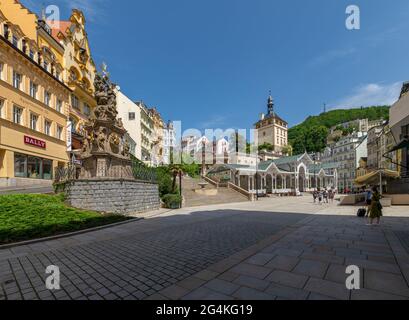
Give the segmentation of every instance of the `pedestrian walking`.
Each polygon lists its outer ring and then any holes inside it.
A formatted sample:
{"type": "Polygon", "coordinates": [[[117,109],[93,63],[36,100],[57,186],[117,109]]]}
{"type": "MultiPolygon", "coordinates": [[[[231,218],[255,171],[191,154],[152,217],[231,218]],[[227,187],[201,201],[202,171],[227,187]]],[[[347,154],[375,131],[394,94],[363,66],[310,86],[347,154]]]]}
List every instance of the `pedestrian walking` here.
{"type": "Polygon", "coordinates": [[[316,203],[317,197],[317,192],[315,189],[313,192],[313,197],[314,203],[316,203]]]}
{"type": "Polygon", "coordinates": [[[333,202],[335,195],[335,191],[331,188],[329,191],[329,195],[330,203],[334,203],[333,202]]]}
{"type": "Polygon", "coordinates": [[[328,197],[329,197],[327,189],[326,188],[323,192],[323,196],[324,202],[328,204],[329,202],[328,197]]]}
{"type": "Polygon", "coordinates": [[[379,192],[377,187],[372,188],[372,193],[371,204],[369,208],[369,223],[366,225],[373,225],[373,221],[376,220],[376,224],[379,225],[380,223],[380,219],[383,215],[382,212],[383,208],[380,201],[381,200],[381,196],[379,192]]]}
{"type": "Polygon", "coordinates": [[[370,188],[368,188],[365,193],[365,201],[367,209],[366,216],[367,217],[368,217],[370,209],[370,208],[372,201],[372,196],[373,196],[372,192],[370,188]]]}
{"type": "Polygon", "coordinates": [[[321,190],[322,189],[318,189],[318,199],[320,206],[322,203],[323,198],[323,194],[321,190]]]}

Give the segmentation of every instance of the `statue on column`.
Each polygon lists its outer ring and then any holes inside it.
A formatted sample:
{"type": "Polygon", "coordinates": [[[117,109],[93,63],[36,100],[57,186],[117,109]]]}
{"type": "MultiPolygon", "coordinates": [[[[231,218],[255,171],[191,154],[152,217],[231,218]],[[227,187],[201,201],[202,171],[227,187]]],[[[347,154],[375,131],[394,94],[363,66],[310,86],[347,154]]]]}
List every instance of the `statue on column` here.
{"type": "Polygon", "coordinates": [[[117,119],[117,102],[115,90],[116,86],[110,81],[106,65],[103,65],[102,72],[96,75],[94,84],[95,88],[95,98],[97,105],[94,111],[94,115],[85,126],[85,134],[81,158],[83,159],[84,164],[80,178],[102,178],[106,177],[113,178],[122,178],[133,179],[131,167],[132,163],[130,159],[129,146],[123,137],[127,132],[124,127],[121,119],[117,119]]]}

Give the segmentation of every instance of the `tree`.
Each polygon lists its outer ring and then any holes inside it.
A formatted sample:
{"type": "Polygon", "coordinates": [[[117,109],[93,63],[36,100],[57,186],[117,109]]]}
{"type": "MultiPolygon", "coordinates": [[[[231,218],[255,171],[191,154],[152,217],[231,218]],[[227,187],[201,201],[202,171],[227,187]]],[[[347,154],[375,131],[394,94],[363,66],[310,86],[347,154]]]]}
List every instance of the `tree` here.
{"type": "Polygon", "coordinates": [[[283,147],[282,148],[282,152],[284,155],[291,156],[293,155],[293,147],[291,145],[287,145],[283,147]]]}
{"type": "Polygon", "coordinates": [[[265,151],[263,150],[270,152],[274,150],[274,146],[272,144],[268,143],[262,143],[264,144],[260,145],[259,144],[258,151],[265,151]]]}
{"type": "Polygon", "coordinates": [[[329,129],[336,126],[340,133],[347,134],[358,129],[353,127],[345,129],[339,124],[359,119],[367,119],[371,120],[384,119],[389,119],[389,106],[381,106],[377,107],[373,107],[341,110],[334,110],[321,114],[318,116],[310,116],[302,123],[289,129],[288,136],[289,142],[292,146],[294,155],[306,152],[318,152],[325,148],[325,143],[329,133],[329,129]]]}
{"type": "Polygon", "coordinates": [[[171,173],[173,179],[172,182],[172,193],[176,192],[176,183],[177,177],[183,174],[183,166],[180,164],[172,164],[168,166],[171,173]]]}

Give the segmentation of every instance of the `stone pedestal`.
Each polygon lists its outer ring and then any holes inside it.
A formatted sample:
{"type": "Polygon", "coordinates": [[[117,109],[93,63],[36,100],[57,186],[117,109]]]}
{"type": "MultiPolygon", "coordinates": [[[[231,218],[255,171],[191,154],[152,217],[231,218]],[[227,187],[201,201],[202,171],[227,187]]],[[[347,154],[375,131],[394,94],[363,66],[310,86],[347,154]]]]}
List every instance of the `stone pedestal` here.
{"type": "Polygon", "coordinates": [[[110,213],[127,214],[159,209],[160,205],[158,185],[147,182],[135,180],[133,174],[132,163],[129,152],[131,147],[124,137],[127,132],[123,126],[122,120],[117,118],[115,86],[110,81],[105,69],[103,75],[97,74],[95,78],[95,97],[97,105],[94,111],[94,117],[83,127],[86,134],[81,154],[82,166],[79,180],[70,181],[66,187],[67,201],[73,207],[110,213]]]}
{"type": "Polygon", "coordinates": [[[142,181],[134,180],[98,179],[83,179],[71,181],[66,187],[67,199],[67,203],[71,206],[77,208],[102,212],[128,215],[127,214],[158,210],[160,207],[159,192],[158,185],[142,181]]]}

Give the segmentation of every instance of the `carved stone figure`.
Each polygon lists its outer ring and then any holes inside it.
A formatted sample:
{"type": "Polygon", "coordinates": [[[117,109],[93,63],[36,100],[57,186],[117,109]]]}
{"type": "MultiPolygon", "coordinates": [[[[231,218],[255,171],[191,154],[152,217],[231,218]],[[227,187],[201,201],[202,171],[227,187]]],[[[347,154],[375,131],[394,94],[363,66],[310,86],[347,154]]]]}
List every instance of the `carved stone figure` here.
{"type": "Polygon", "coordinates": [[[99,151],[105,151],[106,134],[104,128],[100,127],[96,134],[96,142],[98,150],[99,151]]]}
{"type": "Polygon", "coordinates": [[[130,153],[130,145],[128,141],[128,140],[125,139],[123,146],[123,153],[122,153],[125,157],[129,157],[130,153]]]}
{"type": "Polygon", "coordinates": [[[117,119],[118,112],[116,104],[117,102],[114,84],[110,82],[109,75],[104,66],[102,74],[97,74],[95,78],[95,97],[97,105],[94,111],[94,116],[84,127],[86,134],[81,157],[84,163],[80,177],[85,179],[94,178],[110,178],[133,179],[132,162],[130,158],[130,148],[129,144],[124,137],[126,133],[121,119],[117,119]]]}

